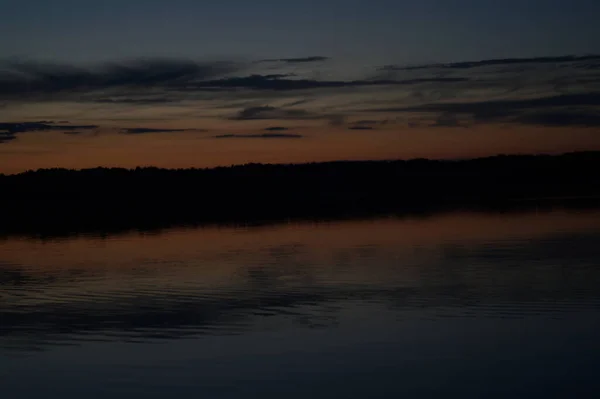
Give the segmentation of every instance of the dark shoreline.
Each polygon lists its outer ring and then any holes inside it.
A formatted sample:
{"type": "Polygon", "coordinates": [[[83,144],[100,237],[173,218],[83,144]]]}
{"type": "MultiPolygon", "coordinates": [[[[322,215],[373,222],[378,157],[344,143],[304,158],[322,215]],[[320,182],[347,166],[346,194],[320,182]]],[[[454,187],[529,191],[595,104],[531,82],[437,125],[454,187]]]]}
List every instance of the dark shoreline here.
{"type": "Polygon", "coordinates": [[[273,165],[251,164],[223,168],[172,170],[153,168],[122,169],[100,168],[77,171],[62,169],[51,169],[0,177],[0,206],[3,211],[0,236],[20,235],[38,237],[66,236],[80,234],[109,234],[133,230],[149,231],[180,226],[223,225],[252,225],[294,220],[335,220],[351,218],[366,218],[387,215],[425,215],[443,212],[466,210],[489,212],[505,212],[560,208],[583,209],[600,207],[600,152],[579,152],[560,155],[504,156],[458,161],[435,161],[431,160],[336,162],[289,165],[273,165]]]}
{"type": "Polygon", "coordinates": [[[461,213],[479,213],[483,214],[510,215],[524,213],[539,212],[540,214],[559,211],[580,212],[600,211],[600,198],[593,201],[550,201],[538,202],[532,201],[526,204],[513,202],[497,206],[485,206],[473,207],[461,206],[453,208],[423,209],[407,209],[403,211],[345,214],[325,216],[295,217],[262,219],[212,220],[164,223],[156,222],[148,222],[133,224],[120,223],[116,224],[109,223],[85,224],[73,224],[54,226],[42,226],[36,225],[34,229],[29,226],[8,229],[0,228],[0,244],[4,239],[15,238],[49,240],[56,240],[79,237],[90,237],[103,238],[131,234],[159,234],[177,229],[212,228],[218,227],[227,228],[256,228],[293,223],[331,223],[345,221],[354,221],[376,220],[382,218],[415,219],[423,219],[443,215],[461,213]]]}

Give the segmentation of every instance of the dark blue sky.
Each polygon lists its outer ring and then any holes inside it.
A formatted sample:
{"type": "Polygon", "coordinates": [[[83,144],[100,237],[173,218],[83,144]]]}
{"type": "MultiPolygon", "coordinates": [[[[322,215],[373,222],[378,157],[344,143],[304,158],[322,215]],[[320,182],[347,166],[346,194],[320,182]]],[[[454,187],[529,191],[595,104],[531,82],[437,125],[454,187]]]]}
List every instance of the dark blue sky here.
{"type": "Polygon", "coordinates": [[[264,0],[258,1],[238,0],[201,1],[193,0],[1,0],[2,22],[0,41],[0,52],[5,58],[13,56],[58,61],[94,61],[146,56],[189,57],[235,57],[254,58],[322,55],[365,63],[411,63],[473,60],[491,58],[592,53],[600,52],[600,26],[597,22],[600,11],[600,0],[460,0],[312,0],[296,1],[264,0]]]}
{"type": "Polygon", "coordinates": [[[252,162],[299,162],[346,159],[382,159],[420,157],[447,158],[482,156],[504,153],[545,153],[600,149],[600,0],[217,0],[0,0],[0,174],[42,167],[75,167],[156,165],[166,167],[213,166],[252,162]]]}

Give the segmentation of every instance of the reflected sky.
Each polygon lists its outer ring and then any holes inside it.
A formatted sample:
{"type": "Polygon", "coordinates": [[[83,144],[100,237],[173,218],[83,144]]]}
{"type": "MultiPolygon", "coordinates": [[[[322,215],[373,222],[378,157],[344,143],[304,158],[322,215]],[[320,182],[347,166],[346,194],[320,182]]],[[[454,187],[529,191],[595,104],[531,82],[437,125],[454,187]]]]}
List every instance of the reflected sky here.
{"type": "Polygon", "coordinates": [[[600,351],[596,333],[600,324],[599,261],[600,215],[599,211],[553,211],[522,213],[454,213],[422,217],[386,218],[321,223],[309,222],[252,227],[221,227],[176,229],[147,233],[127,233],[105,237],[83,236],[44,240],[5,236],[0,243],[0,380],[6,397],[34,398],[49,394],[65,398],[120,398],[206,395],[215,398],[233,398],[248,394],[263,397],[394,397],[439,398],[471,396],[496,398],[585,396],[599,388],[595,377],[600,351]]]}
{"type": "Polygon", "coordinates": [[[367,305],[400,311],[421,312],[423,317],[434,317],[439,311],[447,316],[518,316],[542,313],[553,315],[579,309],[595,309],[599,304],[594,288],[600,276],[594,265],[599,257],[597,246],[600,213],[593,211],[574,213],[558,211],[526,214],[459,213],[417,218],[399,218],[323,223],[296,223],[257,227],[178,229],[154,233],[131,233],[105,237],[86,236],[48,240],[9,237],[0,242],[0,284],[3,288],[1,344],[5,349],[20,341],[22,345],[43,348],[56,340],[75,343],[89,339],[120,340],[171,339],[199,334],[238,334],[264,326],[294,325],[312,327],[337,325],[342,314],[352,315],[356,308],[367,305]]]}

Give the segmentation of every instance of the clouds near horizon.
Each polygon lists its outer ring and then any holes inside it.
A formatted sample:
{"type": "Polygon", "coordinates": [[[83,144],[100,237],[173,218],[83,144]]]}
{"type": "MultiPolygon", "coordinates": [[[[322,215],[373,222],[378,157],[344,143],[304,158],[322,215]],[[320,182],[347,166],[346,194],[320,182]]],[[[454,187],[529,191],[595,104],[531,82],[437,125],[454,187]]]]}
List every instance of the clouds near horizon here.
{"type": "Polygon", "coordinates": [[[223,139],[242,139],[246,138],[255,139],[288,139],[301,138],[305,136],[299,134],[281,133],[263,133],[261,134],[228,134],[216,135],[212,138],[223,139]]]}
{"type": "MultiPolygon", "coordinates": [[[[567,127],[600,127],[600,74],[596,68],[600,62],[600,55],[494,59],[443,64],[374,66],[351,78],[342,78],[344,70],[319,69],[332,62],[331,57],[321,56],[265,59],[257,62],[209,61],[158,58],[80,65],[11,60],[0,62],[0,99],[4,105],[0,112],[4,119],[17,107],[22,109],[43,107],[47,104],[77,104],[91,124],[67,124],[6,122],[0,143],[10,143],[23,131],[77,131],[101,127],[114,109],[130,114],[141,123],[137,126],[118,126],[122,134],[171,133],[186,130],[205,131],[202,121],[211,120],[212,130],[219,131],[218,123],[237,122],[241,128],[244,122],[311,121],[324,127],[363,131],[424,126],[440,128],[469,127],[490,124],[512,124],[526,126],[567,127]],[[171,127],[183,117],[199,120],[197,126],[187,128],[171,127]],[[151,121],[160,115],[169,127],[154,126],[151,121]],[[145,110],[155,109],[150,118],[145,110]],[[290,65],[296,66],[292,73],[286,67],[290,65]]],[[[276,125],[262,125],[265,131],[275,132],[287,129],[276,125]]],[[[31,111],[30,120],[37,120],[41,115],[31,111]]]]}

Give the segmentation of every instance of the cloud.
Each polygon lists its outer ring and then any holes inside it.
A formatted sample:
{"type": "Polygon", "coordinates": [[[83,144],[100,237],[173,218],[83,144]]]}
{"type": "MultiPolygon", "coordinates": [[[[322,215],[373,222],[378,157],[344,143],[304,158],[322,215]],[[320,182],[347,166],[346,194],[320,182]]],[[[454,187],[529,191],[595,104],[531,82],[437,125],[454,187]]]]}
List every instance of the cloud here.
{"type": "Polygon", "coordinates": [[[449,113],[443,113],[438,116],[433,124],[429,125],[431,127],[465,127],[458,119],[455,114],[449,113]]]}
{"type": "Polygon", "coordinates": [[[412,66],[385,65],[378,69],[382,71],[405,71],[437,68],[448,69],[469,69],[488,66],[499,66],[521,64],[541,64],[556,63],[577,62],[596,61],[600,60],[600,55],[589,55],[585,56],[571,56],[549,57],[519,58],[491,59],[487,60],[449,63],[428,64],[412,66]]]}
{"type": "Polygon", "coordinates": [[[309,119],[315,119],[316,116],[303,109],[286,109],[269,106],[259,106],[255,107],[251,107],[243,109],[235,116],[230,119],[237,120],[252,120],[275,119],[289,119],[293,120],[296,119],[300,120],[309,119]]]}
{"type": "Polygon", "coordinates": [[[333,88],[353,86],[375,85],[380,83],[362,81],[356,82],[334,81],[322,81],[306,79],[291,79],[273,78],[268,76],[258,75],[253,75],[245,77],[235,77],[197,83],[190,89],[194,90],[217,89],[246,89],[261,90],[284,91],[301,90],[325,88],[333,88]]]}
{"type": "Polygon", "coordinates": [[[385,125],[389,122],[387,119],[381,120],[377,120],[370,119],[366,120],[358,120],[353,122],[348,128],[348,129],[353,130],[372,130],[376,129],[376,126],[381,125],[381,126],[385,125]]]}
{"type": "Polygon", "coordinates": [[[148,59],[114,63],[107,63],[89,67],[83,67],[60,64],[40,63],[25,61],[18,62],[12,61],[5,61],[0,63],[0,96],[6,98],[15,98],[41,96],[59,93],[88,92],[119,88],[132,88],[147,89],[159,87],[165,88],[172,87],[181,87],[199,80],[212,79],[237,70],[238,66],[230,62],[197,62],[185,60],[153,59],[148,59]]]}
{"type": "Polygon", "coordinates": [[[346,117],[342,115],[334,115],[330,117],[329,118],[329,125],[333,127],[340,127],[346,124],[346,117]]]}
{"type": "Polygon", "coordinates": [[[427,83],[451,83],[466,82],[470,79],[462,77],[443,77],[421,78],[402,80],[390,80],[386,79],[364,80],[339,81],[331,80],[293,79],[274,77],[279,75],[255,75],[245,77],[233,77],[199,82],[189,85],[184,89],[188,91],[218,90],[237,89],[246,89],[272,91],[287,91],[320,89],[385,86],[392,86],[413,85],[427,83]]]}
{"type": "Polygon", "coordinates": [[[275,126],[273,127],[268,127],[263,130],[268,131],[284,131],[289,130],[289,129],[285,127],[275,126]]]}
{"type": "Polygon", "coordinates": [[[12,141],[16,139],[16,136],[13,134],[9,132],[0,132],[0,144],[5,143],[12,141]]]}
{"type": "Polygon", "coordinates": [[[454,83],[467,82],[471,79],[464,77],[433,77],[431,78],[420,78],[404,80],[396,81],[392,81],[396,84],[403,85],[407,85],[425,83],[454,83]]]}
{"type": "Polygon", "coordinates": [[[6,123],[0,123],[0,130],[4,130],[0,134],[0,143],[4,143],[15,140],[18,134],[41,131],[64,131],[65,133],[69,132],[71,134],[77,134],[76,131],[83,130],[89,130],[98,128],[98,125],[58,125],[43,123],[48,121],[42,121],[40,122],[28,122],[6,123]]]}
{"type": "MultiPolygon", "coordinates": [[[[248,90],[261,91],[294,91],[316,89],[415,85],[428,83],[449,84],[469,81],[467,77],[423,77],[401,80],[381,79],[325,80],[299,78],[294,74],[285,73],[257,74],[246,76],[232,76],[232,74],[246,69],[248,65],[227,61],[217,62],[197,62],[189,60],[171,59],[144,59],[83,66],[22,61],[0,61],[0,100],[24,101],[28,100],[47,101],[68,100],[106,104],[155,104],[177,102],[194,93],[248,90]]],[[[308,57],[293,59],[280,59],[286,62],[313,62],[326,57],[308,57]]]]}
{"type": "Polygon", "coordinates": [[[93,100],[93,102],[107,104],[141,104],[139,105],[148,104],[154,104],[173,103],[179,100],[175,98],[163,97],[157,98],[101,98],[93,100]]]}
{"type": "Polygon", "coordinates": [[[123,128],[125,129],[121,129],[121,133],[126,134],[136,134],[157,133],[183,132],[191,129],[168,129],[146,128],[123,128]]]}
{"type": "Polygon", "coordinates": [[[302,105],[310,102],[314,100],[312,99],[297,99],[299,100],[295,100],[289,103],[286,103],[285,106],[291,107],[293,106],[302,105]]]}
{"type": "Polygon", "coordinates": [[[256,139],[254,138],[267,139],[289,139],[302,138],[303,136],[299,134],[294,134],[272,133],[264,133],[262,134],[229,134],[219,135],[213,136],[213,138],[222,139],[236,139],[251,138],[256,139]]]}
{"type": "Polygon", "coordinates": [[[600,69],[600,63],[597,63],[593,64],[583,65],[582,68],[591,70],[595,70],[600,69]]]}
{"type": "MultiPolygon", "coordinates": [[[[178,131],[171,129],[159,129],[150,121],[201,118],[224,118],[238,121],[273,120],[264,126],[285,126],[290,120],[319,120],[337,128],[356,130],[370,130],[380,128],[387,120],[394,121],[394,115],[386,115],[378,121],[377,113],[413,113],[402,124],[415,120],[422,126],[455,126],[459,123],[516,123],[552,126],[595,126],[596,111],[592,108],[600,106],[600,75],[590,67],[600,64],[600,56],[512,58],[443,64],[433,64],[415,67],[389,66],[380,69],[392,71],[416,69],[409,73],[384,73],[376,77],[372,73],[346,78],[348,71],[341,65],[337,75],[333,64],[324,71],[317,62],[328,57],[280,58],[268,60],[274,64],[227,62],[200,62],[177,59],[146,59],[79,66],[28,62],[0,62],[0,101],[10,107],[19,105],[10,102],[75,102],[92,117],[111,118],[116,109],[120,114],[114,120],[128,120],[143,127],[122,130],[124,134],[137,134],[178,131]],[[289,63],[310,63],[296,66],[295,74],[285,73],[289,63]],[[559,62],[558,68],[537,68],[538,64],[552,65],[559,62]],[[502,65],[507,67],[485,70],[475,68],[502,65]],[[156,115],[150,113],[143,107],[156,107],[156,115]]],[[[60,129],[85,130],[60,122],[42,121],[5,129],[11,132],[60,129]]],[[[32,121],[43,117],[31,115],[32,121]]]]}
{"type": "Polygon", "coordinates": [[[567,111],[545,112],[536,112],[519,116],[514,121],[524,124],[540,125],[552,127],[570,126],[587,127],[600,127],[600,113],[597,109],[593,111],[567,111]]]}
{"type": "Polygon", "coordinates": [[[329,57],[319,56],[310,56],[308,57],[295,58],[291,58],[269,59],[261,60],[258,62],[279,62],[293,64],[302,63],[306,63],[321,62],[326,61],[330,59],[329,57]]]}
{"type": "Polygon", "coordinates": [[[570,126],[568,125],[586,126],[595,121],[596,112],[593,107],[600,106],[600,93],[579,93],[524,99],[482,101],[476,102],[443,102],[410,107],[396,107],[376,109],[370,111],[383,112],[416,112],[439,113],[443,114],[437,119],[443,123],[435,126],[444,126],[444,124],[452,123],[450,119],[440,120],[441,117],[446,118],[450,115],[462,115],[471,117],[475,122],[512,122],[534,124],[570,126]]]}
{"type": "Polygon", "coordinates": [[[53,125],[45,123],[33,122],[21,122],[17,123],[0,123],[0,129],[5,130],[12,134],[22,133],[29,132],[37,131],[60,130],[80,130],[95,129],[99,127],[96,125],[53,125]]]}

